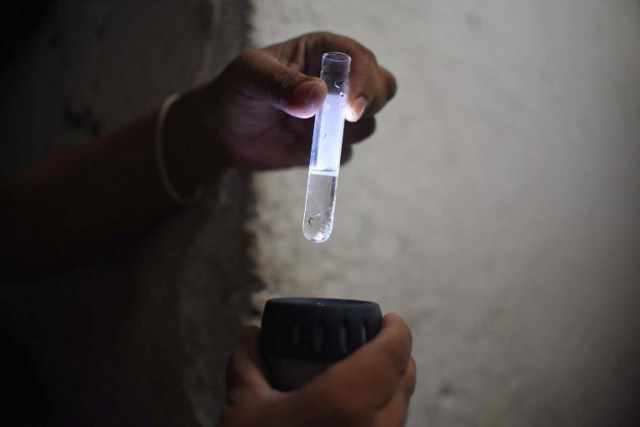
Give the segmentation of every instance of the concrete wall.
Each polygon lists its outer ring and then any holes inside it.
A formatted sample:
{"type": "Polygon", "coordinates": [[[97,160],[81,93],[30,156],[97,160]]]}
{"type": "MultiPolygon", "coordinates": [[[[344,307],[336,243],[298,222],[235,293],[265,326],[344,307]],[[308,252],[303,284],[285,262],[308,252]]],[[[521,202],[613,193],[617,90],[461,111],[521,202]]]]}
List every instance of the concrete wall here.
{"type": "Polygon", "coordinates": [[[254,252],[261,277],[272,294],[347,297],[378,300],[385,311],[398,311],[408,320],[414,332],[419,381],[410,416],[410,426],[561,426],[631,425],[639,394],[640,254],[640,9],[636,0],[541,0],[533,2],[507,0],[353,1],[291,2],[284,0],[255,0],[252,43],[261,46],[313,30],[329,30],[352,36],[374,50],[380,62],[394,72],[400,85],[397,97],[379,117],[377,134],[356,151],[352,163],[340,173],[335,229],[329,242],[318,247],[305,241],[300,230],[306,181],[306,170],[262,174],[255,177],[258,201],[253,229],[257,236],[254,252]]]}
{"type": "MultiPolygon", "coordinates": [[[[220,185],[219,195],[210,194],[203,204],[167,219],[147,235],[77,271],[50,280],[0,286],[0,383],[13,394],[3,407],[0,424],[13,414],[19,418],[7,425],[42,425],[37,413],[48,406],[50,425],[81,426],[168,426],[213,425],[223,391],[223,370],[229,351],[250,311],[249,294],[256,288],[247,254],[248,238],[243,224],[250,198],[245,175],[230,173],[220,185]]],[[[114,0],[57,0],[50,8],[13,57],[3,59],[1,72],[0,121],[0,173],[5,173],[68,145],[88,143],[94,135],[108,131],[157,106],[167,95],[210,79],[243,48],[246,26],[245,2],[234,0],[114,0]]]]}

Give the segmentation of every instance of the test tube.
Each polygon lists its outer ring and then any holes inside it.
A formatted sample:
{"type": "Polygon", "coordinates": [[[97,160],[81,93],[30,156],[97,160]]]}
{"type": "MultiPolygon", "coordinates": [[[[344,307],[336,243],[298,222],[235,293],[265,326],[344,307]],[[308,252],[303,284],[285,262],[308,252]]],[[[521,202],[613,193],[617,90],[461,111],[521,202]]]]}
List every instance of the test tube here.
{"type": "Polygon", "coordinates": [[[327,241],[332,231],[334,217],[336,194],[342,146],[346,102],[348,98],[349,74],[351,59],[349,55],[339,52],[327,52],[322,57],[321,73],[320,78],[327,84],[328,92],[323,105],[316,115],[315,119],[307,187],[304,217],[302,227],[304,236],[313,243],[321,243],[327,241]]]}

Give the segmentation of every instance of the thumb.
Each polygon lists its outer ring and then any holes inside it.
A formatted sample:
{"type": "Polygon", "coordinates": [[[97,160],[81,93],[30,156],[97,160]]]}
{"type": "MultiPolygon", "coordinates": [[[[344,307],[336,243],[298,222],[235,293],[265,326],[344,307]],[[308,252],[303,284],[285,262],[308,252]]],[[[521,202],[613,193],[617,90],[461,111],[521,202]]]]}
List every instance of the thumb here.
{"type": "Polygon", "coordinates": [[[234,400],[233,395],[248,389],[259,392],[271,389],[266,376],[266,370],[258,349],[258,338],[259,328],[252,326],[247,326],[243,331],[241,336],[237,344],[228,361],[226,372],[226,386],[228,399],[234,400]]]}
{"type": "Polygon", "coordinates": [[[313,116],[321,106],[327,93],[326,85],[320,78],[309,76],[283,64],[270,54],[259,50],[246,50],[230,66],[231,76],[235,89],[243,96],[256,102],[270,105],[298,118],[308,118],[313,116]]]}

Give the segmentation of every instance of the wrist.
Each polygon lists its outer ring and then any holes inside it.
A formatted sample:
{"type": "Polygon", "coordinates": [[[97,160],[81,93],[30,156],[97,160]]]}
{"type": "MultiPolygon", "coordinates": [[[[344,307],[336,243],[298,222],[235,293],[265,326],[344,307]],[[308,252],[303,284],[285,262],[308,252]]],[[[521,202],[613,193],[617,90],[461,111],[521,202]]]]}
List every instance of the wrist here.
{"type": "Polygon", "coordinates": [[[161,147],[155,148],[162,150],[165,171],[174,190],[185,199],[190,199],[208,182],[216,178],[230,165],[220,140],[205,122],[205,113],[208,101],[202,90],[195,89],[181,96],[171,104],[167,112],[162,129],[158,130],[162,132],[161,147]]]}

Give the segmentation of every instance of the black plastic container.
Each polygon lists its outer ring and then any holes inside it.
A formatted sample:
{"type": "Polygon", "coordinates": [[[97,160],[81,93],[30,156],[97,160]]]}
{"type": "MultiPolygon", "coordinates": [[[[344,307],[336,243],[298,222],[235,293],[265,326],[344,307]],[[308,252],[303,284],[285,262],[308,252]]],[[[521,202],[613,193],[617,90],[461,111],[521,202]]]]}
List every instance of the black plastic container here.
{"type": "Polygon", "coordinates": [[[375,302],[340,299],[308,298],[278,298],[267,301],[262,319],[262,326],[259,338],[260,350],[271,376],[274,387],[284,391],[291,390],[301,387],[332,364],[346,357],[371,340],[378,334],[381,328],[382,317],[379,305],[375,302]]]}

